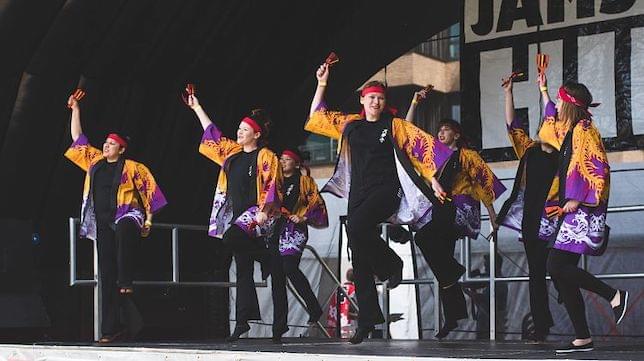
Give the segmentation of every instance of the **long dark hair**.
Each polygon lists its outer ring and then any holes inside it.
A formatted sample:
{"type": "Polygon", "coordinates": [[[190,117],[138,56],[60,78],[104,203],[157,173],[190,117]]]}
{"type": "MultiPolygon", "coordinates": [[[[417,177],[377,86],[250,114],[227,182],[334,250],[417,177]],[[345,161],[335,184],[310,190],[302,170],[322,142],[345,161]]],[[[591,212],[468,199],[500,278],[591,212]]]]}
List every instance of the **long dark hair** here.
{"type": "Polygon", "coordinates": [[[439,121],[438,129],[444,126],[451,128],[454,132],[460,135],[458,139],[456,139],[456,144],[458,148],[469,148],[469,142],[467,136],[463,132],[462,127],[460,123],[453,119],[446,118],[439,121]]]}

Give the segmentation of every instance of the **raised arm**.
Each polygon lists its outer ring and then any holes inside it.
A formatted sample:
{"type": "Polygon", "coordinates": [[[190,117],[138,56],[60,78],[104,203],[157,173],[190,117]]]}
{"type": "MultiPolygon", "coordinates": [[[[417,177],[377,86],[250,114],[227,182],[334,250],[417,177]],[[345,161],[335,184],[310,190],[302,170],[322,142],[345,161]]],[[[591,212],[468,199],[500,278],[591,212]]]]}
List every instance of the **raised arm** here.
{"type": "Polygon", "coordinates": [[[329,66],[324,62],[318,69],[316,73],[317,85],[315,93],[313,97],[310,110],[309,117],[319,108],[324,99],[324,95],[326,88],[329,75],[329,66]]]}
{"type": "Polygon", "coordinates": [[[525,152],[534,142],[520,125],[515,112],[512,88],[512,78],[508,79],[502,79],[502,81],[505,97],[505,118],[509,137],[518,158],[521,158],[525,152]]]}
{"type": "Polygon", "coordinates": [[[540,92],[542,97],[542,101],[544,108],[549,104],[551,100],[549,96],[547,85],[547,79],[545,73],[538,75],[538,81],[540,92]]]}
{"type": "Polygon", "coordinates": [[[200,104],[197,97],[193,94],[187,96],[187,105],[194,111],[198,118],[203,129],[205,130],[213,123],[200,104]]]}
{"type": "Polygon", "coordinates": [[[82,133],[82,129],[80,119],[80,108],[79,103],[74,96],[75,95],[70,95],[67,104],[68,108],[70,108],[72,112],[71,114],[70,129],[72,139],[75,143],[82,133]]]}
{"type": "Polygon", "coordinates": [[[515,118],[515,110],[513,98],[513,84],[512,79],[508,78],[507,79],[503,78],[502,81],[505,98],[505,117],[507,126],[510,127],[515,118]]]}
{"type": "Polygon", "coordinates": [[[405,118],[408,121],[412,122],[414,118],[415,112],[417,106],[420,101],[426,98],[427,94],[427,89],[422,89],[422,90],[415,92],[413,97],[412,98],[411,103],[405,118]]]}

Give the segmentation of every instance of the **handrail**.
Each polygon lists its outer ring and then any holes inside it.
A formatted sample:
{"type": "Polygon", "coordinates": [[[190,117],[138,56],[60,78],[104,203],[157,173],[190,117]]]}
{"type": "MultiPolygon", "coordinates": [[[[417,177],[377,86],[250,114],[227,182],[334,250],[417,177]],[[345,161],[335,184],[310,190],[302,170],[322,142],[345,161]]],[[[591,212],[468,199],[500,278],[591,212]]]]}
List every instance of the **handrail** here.
{"type": "MultiPolygon", "coordinates": [[[[495,304],[496,290],[496,282],[524,282],[529,280],[529,276],[507,277],[496,277],[496,253],[497,243],[495,234],[489,244],[489,277],[469,277],[469,269],[472,254],[470,246],[470,239],[466,237],[461,240],[461,255],[463,263],[469,266],[462,277],[462,281],[467,282],[489,282],[489,287],[490,301],[489,322],[490,340],[496,340],[495,304]]],[[[385,317],[384,337],[388,339],[389,335],[388,328],[390,320],[389,309],[389,290],[387,282],[382,282],[385,286],[382,295],[384,317],[385,317]]],[[[644,278],[644,273],[640,272],[637,273],[600,274],[594,276],[600,279],[629,279],[644,278]]],[[[620,206],[608,207],[607,213],[620,213],[639,212],[644,211],[644,205],[631,205],[627,206],[620,206]]],[[[425,284],[432,284],[436,285],[436,279],[403,279],[400,284],[414,285],[425,284]]],[[[440,290],[439,287],[435,287],[435,300],[436,304],[434,308],[436,327],[440,318],[440,307],[439,294],[440,290]]],[[[382,223],[383,229],[383,235],[388,243],[389,239],[386,229],[389,223],[382,223]]],[[[340,233],[345,225],[346,216],[340,217],[340,233]]],[[[582,267],[585,269],[587,265],[586,255],[582,255],[582,267]]],[[[489,215],[481,216],[481,220],[489,220],[489,215]]],[[[549,275],[545,279],[551,279],[549,275]]]]}
{"type": "MultiPolygon", "coordinates": [[[[152,228],[170,229],[172,233],[172,280],[142,281],[132,281],[135,286],[170,286],[193,287],[236,287],[236,282],[200,281],[181,281],[179,269],[179,230],[207,231],[207,227],[203,226],[163,223],[155,223],[152,228]]],[[[100,337],[100,286],[98,279],[98,264],[97,245],[94,240],[93,244],[94,248],[93,253],[94,262],[93,269],[93,279],[78,279],[76,270],[77,266],[77,260],[76,256],[78,235],[77,226],[79,222],[79,218],[69,218],[70,244],[70,275],[69,286],[94,286],[94,336],[97,341],[100,337]]],[[[343,293],[355,308],[358,309],[356,302],[350,297],[328,265],[311,245],[305,245],[305,249],[309,249],[323,269],[337,286],[339,291],[343,293]]],[[[287,283],[289,290],[293,293],[300,304],[306,308],[306,303],[290,282],[287,283]]],[[[318,320],[317,325],[326,337],[331,337],[325,327],[318,320]]],[[[254,283],[256,287],[267,287],[267,281],[254,283]]]]}

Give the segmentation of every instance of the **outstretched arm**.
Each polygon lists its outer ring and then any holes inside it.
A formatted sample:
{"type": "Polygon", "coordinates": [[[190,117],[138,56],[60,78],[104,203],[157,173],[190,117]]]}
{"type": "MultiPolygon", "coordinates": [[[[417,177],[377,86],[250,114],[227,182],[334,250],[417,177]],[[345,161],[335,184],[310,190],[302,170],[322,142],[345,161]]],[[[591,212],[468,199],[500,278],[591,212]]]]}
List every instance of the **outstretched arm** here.
{"type": "Polygon", "coordinates": [[[422,100],[426,98],[427,94],[427,89],[422,89],[422,90],[415,92],[413,98],[412,98],[410,106],[405,118],[408,121],[413,121],[417,104],[422,100]]]}
{"type": "Polygon", "coordinates": [[[318,109],[320,105],[323,101],[329,75],[329,66],[324,62],[318,69],[316,73],[316,77],[318,82],[317,86],[311,105],[309,117],[318,109]]]}
{"type": "Polygon", "coordinates": [[[545,73],[538,75],[538,81],[544,109],[551,100],[549,96],[548,90],[547,87],[547,79],[545,73]]]}
{"type": "Polygon", "coordinates": [[[509,127],[511,125],[515,117],[515,110],[513,98],[513,82],[511,78],[503,79],[502,80],[505,97],[505,113],[506,123],[509,127]]]}
{"type": "Polygon", "coordinates": [[[72,139],[75,143],[78,139],[82,133],[82,129],[80,119],[80,108],[78,100],[73,96],[75,95],[70,95],[67,103],[72,112],[71,114],[70,129],[72,139]]]}
{"type": "Polygon", "coordinates": [[[197,97],[193,94],[187,96],[187,104],[195,113],[200,121],[201,125],[204,130],[208,128],[208,126],[212,124],[211,120],[202,107],[199,102],[197,97]]]}

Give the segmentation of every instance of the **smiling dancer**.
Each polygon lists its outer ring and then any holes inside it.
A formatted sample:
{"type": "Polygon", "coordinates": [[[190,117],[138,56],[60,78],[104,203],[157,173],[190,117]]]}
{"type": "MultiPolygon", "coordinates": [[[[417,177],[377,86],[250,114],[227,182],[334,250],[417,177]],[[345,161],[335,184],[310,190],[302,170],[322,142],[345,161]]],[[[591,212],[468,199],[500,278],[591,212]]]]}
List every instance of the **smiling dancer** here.
{"type": "Polygon", "coordinates": [[[187,96],[187,104],[196,113],[204,132],[198,151],[221,167],[214,198],[208,234],[213,237],[222,238],[225,246],[232,250],[236,262],[237,286],[236,309],[236,327],[226,341],[236,341],[243,334],[250,330],[248,320],[261,320],[259,306],[253,276],[255,259],[262,264],[262,278],[267,279],[270,259],[264,237],[270,233],[281,204],[280,188],[282,177],[278,159],[276,155],[266,147],[270,120],[264,111],[256,110],[241,120],[237,133],[237,142],[226,138],[210,119],[193,93],[187,96]]]}
{"type": "MultiPolygon", "coordinates": [[[[465,268],[454,257],[455,244],[457,239],[464,237],[477,238],[480,231],[480,202],[487,208],[493,230],[497,228],[493,203],[506,189],[500,182],[485,162],[476,151],[468,149],[460,124],[453,120],[447,119],[439,122],[438,141],[455,151],[437,176],[431,178],[431,185],[435,195],[440,201],[432,210],[431,221],[417,232],[414,239],[439,283],[441,289],[440,296],[445,318],[444,324],[435,336],[440,339],[446,337],[457,325],[458,320],[467,318],[467,307],[464,295],[458,280],[465,272],[465,268]]],[[[416,106],[420,100],[426,97],[428,91],[422,90],[415,93],[407,116],[407,121],[412,121],[416,106]]]]}
{"type": "Polygon", "coordinates": [[[272,257],[271,265],[272,291],[274,312],[273,331],[273,342],[280,342],[282,334],[288,330],[287,322],[288,306],[286,288],[286,276],[305,302],[309,317],[309,325],[317,322],[323,313],[322,309],[307,279],[299,268],[301,257],[308,238],[308,226],[316,228],[326,228],[328,224],[328,217],[324,200],[319,193],[314,179],[302,172],[307,168],[303,165],[302,155],[296,149],[287,149],[282,152],[280,159],[284,179],[282,191],[283,196],[282,211],[282,216],[276,223],[275,230],[269,246],[272,257]]]}
{"type": "Polygon", "coordinates": [[[362,114],[348,114],[326,110],[323,99],[329,75],[329,66],[323,63],[316,72],[318,84],[312,101],[309,120],[304,128],[308,131],[340,140],[341,148],[334,175],[322,190],[348,199],[347,231],[356,286],[356,295],[359,307],[358,328],[349,342],[359,344],[374,330],[374,326],[385,321],[378,302],[374,274],[381,280],[387,280],[391,288],[398,285],[402,277],[402,261],[380,236],[377,225],[386,221],[396,224],[409,224],[419,228],[423,226],[423,219],[430,207],[433,194],[427,183],[451,155],[452,151],[429,135],[403,119],[395,118],[392,110],[386,106],[386,88],[381,82],[369,82],[362,88],[360,99],[363,109],[362,114]]]}
{"type": "Polygon", "coordinates": [[[120,318],[120,297],[134,293],[132,285],[135,262],[135,249],[141,238],[149,235],[153,214],[167,204],[166,200],[148,168],[142,164],[125,158],[124,154],[128,145],[126,138],[116,133],[109,134],[104,142],[102,151],[91,146],[81,128],[79,98],[73,95],[68,98],[68,106],[71,110],[71,136],[74,141],[64,155],[86,172],[81,213],[80,236],[97,241],[100,286],[101,292],[101,343],[109,343],[125,336],[125,326],[120,318]]]}

